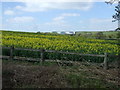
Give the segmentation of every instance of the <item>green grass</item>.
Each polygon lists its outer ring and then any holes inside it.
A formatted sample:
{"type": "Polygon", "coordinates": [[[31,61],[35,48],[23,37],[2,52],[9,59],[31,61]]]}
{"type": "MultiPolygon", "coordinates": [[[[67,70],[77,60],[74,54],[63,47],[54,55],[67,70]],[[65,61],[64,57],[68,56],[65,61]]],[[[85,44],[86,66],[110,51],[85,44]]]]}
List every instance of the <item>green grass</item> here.
{"type": "Polygon", "coordinates": [[[104,39],[115,38],[113,39],[117,38],[117,36],[118,32],[116,31],[90,31],[92,32],[86,31],[87,32],[84,31],[80,31],[82,32],[77,32],[76,35],[81,34],[81,36],[86,36],[86,37],[89,36],[88,37],[89,38],[95,38],[97,33],[100,32],[104,33],[102,34],[106,36],[105,37],[104,39]],[[90,35],[92,36],[88,35],[87,36],[85,35],[88,33],[91,33],[93,35],[90,35]]]}
{"type": "Polygon", "coordinates": [[[71,70],[71,73],[67,74],[66,75],[67,82],[71,85],[72,88],[107,88],[107,87],[116,89],[117,90],[117,86],[113,85],[115,84],[109,83],[108,82],[98,78],[91,78],[87,76],[89,76],[91,75],[87,73],[89,72],[77,72],[79,73],[75,72],[75,69],[73,73],[71,70]]]}

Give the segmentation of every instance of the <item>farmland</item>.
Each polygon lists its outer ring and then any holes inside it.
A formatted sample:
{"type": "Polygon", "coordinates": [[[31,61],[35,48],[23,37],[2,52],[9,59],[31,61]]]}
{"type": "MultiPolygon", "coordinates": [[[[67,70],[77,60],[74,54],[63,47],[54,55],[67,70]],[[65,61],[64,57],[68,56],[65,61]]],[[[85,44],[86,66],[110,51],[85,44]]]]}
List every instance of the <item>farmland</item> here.
{"type": "MultiPolygon", "coordinates": [[[[110,66],[109,70],[105,70],[101,67],[98,66],[99,62],[103,62],[103,58],[97,57],[86,57],[88,56],[81,57],[77,55],[69,55],[57,53],[45,53],[45,59],[52,59],[52,60],[56,59],[63,60],[63,59],[67,60],[71,60],[82,61],[82,62],[73,63],[71,66],[64,65],[59,67],[58,63],[54,62],[49,62],[49,61],[42,64],[38,62],[10,60],[9,59],[7,60],[3,59],[2,62],[2,68],[3,88],[63,88],[102,88],[115,89],[117,90],[119,87],[119,81],[120,79],[118,75],[119,68],[114,68],[117,66],[114,62],[109,65],[110,66]],[[84,61],[85,60],[89,60],[92,62],[88,62],[84,61]],[[98,62],[98,64],[90,63],[93,62],[98,62]]],[[[73,52],[87,54],[103,54],[106,52],[110,54],[111,55],[118,55],[119,53],[119,42],[116,40],[106,40],[100,39],[86,38],[81,36],[73,35],[75,36],[65,35],[52,34],[38,33],[18,32],[6,31],[2,31],[2,41],[1,45],[4,47],[8,47],[13,46],[16,48],[40,49],[55,50],[69,52],[73,52]]],[[[16,50],[14,50],[14,56],[30,57],[35,58],[40,58],[40,52],[16,50]]],[[[2,53],[3,57],[5,55],[9,56],[9,50],[3,48],[2,53]]],[[[113,61],[117,59],[113,57],[114,58],[109,58],[110,61],[113,61]]]]}
{"type": "Polygon", "coordinates": [[[102,53],[106,52],[114,54],[118,54],[118,44],[117,46],[118,41],[109,41],[105,40],[89,39],[85,39],[87,38],[72,36],[74,37],[62,35],[49,35],[39,34],[27,33],[13,32],[9,32],[3,31],[2,34],[2,46],[5,46],[10,47],[8,46],[14,45],[15,47],[30,48],[38,49],[42,48],[50,50],[57,50],[68,51],[72,51],[82,53],[87,53],[91,54],[89,53],[96,54],[104,54],[102,53]]]}
{"type": "MultiPolygon", "coordinates": [[[[47,50],[54,50],[70,52],[74,52],[86,54],[104,54],[105,52],[114,55],[118,55],[119,51],[118,44],[120,43],[116,40],[107,40],[95,39],[91,39],[79,36],[60,35],[52,34],[36,33],[19,32],[6,31],[2,31],[2,46],[10,47],[10,46],[14,45],[14,47],[26,48],[39,49],[43,48],[47,50]]],[[[59,53],[59,55],[51,53],[46,55],[46,58],[52,58],[52,59],[56,57],[57,55],[61,60],[60,56],[61,57],[59,53]]],[[[72,60],[73,59],[77,60],[79,58],[76,56],[72,56],[72,60]]],[[[62,55],[65,57],[71,58],[70,55],[62,55]]],[[[36,56],[38,55],[36,51],[36,55],[33,56],[36,56]]],[[[27,53],[25,51],[24,54],[26,54],[27,53]]],[[[4,54],[5,54],[4,50],[3,53],[4,54]]],[[[16,50],[16,54],[18,53],[16,50]]],[[[30,55],[27,54],[29,57],[30,55]]],[[[30,54],[33,52],[29,53],[30,54]]],[[[92,61],[92,58],[91,59],[92,61]]]]}

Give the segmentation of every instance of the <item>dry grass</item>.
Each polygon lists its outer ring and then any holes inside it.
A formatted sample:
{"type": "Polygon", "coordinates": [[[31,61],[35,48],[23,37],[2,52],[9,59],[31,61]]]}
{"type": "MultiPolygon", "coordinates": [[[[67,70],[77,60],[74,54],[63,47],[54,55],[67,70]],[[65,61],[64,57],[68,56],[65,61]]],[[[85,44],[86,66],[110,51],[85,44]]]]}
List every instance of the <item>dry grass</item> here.
{"type": "Polygon", "coordinates": [[[65,66],[59,67],[57,64],[53,63],[47,63],[43,65],[38,64],[40,63],[25,62],[15,61],[11,61],[3,60],[3,73],[2,71],[3,77],[3,88],[110,88],[108,89],[112,88],[113,89],[119,87],[120,85],[119,80],[120,82],[120,78],[118,75],[118,69],[112,68],[114,69],[105,70],[101,67],[84,62],[78,63],[74,63],[73,66],[65,66]]]}

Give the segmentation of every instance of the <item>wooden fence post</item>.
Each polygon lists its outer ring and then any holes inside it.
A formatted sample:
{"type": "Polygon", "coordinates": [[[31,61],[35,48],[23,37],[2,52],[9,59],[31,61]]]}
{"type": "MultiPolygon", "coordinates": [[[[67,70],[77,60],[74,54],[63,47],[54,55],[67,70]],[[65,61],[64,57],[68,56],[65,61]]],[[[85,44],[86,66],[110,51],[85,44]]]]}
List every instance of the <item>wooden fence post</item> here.
{"type": "Polygon", "coordinates": [[[45,50],[44,49],[40,49],[41,55],[40,53],[41,57],[41,62],[43,63],[45,61],[44,56],[44,52],[45,50]]]}
{"type": "Polygon", "coordinates": [[[13,60],[13,54],[14,46],[11,46],[10,51],[10,60],[13,60]]]}
{"type": "Polygon", "coordinates": [[[107,70],[108,68],[107,55],[108,57],[107,53],[103,54],[105,55],[104,60],[104,69],[107,70]]]}

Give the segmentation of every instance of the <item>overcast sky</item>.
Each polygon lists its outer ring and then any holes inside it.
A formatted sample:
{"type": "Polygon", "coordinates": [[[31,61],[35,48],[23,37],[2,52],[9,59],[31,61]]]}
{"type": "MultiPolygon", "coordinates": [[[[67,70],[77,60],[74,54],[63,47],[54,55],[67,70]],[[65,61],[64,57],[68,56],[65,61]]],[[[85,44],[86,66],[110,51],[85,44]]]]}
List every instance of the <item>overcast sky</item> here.
{"type": "Polygon", "coordinates": [[[73,2],[69,0],[66,0],[69,2],[39,2],[36,0],[34,2],[30,2],[30,0],[26,0],[23,2],[21,2],[21,0],[15,0],[18,1],[20,2],[8,2],[9,0],[5,2],[1,2],[0,4],[2,7],[2,18],[0,15],[0,19],[2,19],[2,27],[0,24],[0,29],[16,31],[36,32],[38,31],[42,32],[61,31],[96,31],[100,30],[104,31],[113,30],[117,28],[117,22],[112,23],[112,16],[115,12],[114,10],[115,4],[111,5],[108,5],[104,2],[96,2],[92,0],[87,0],[93,2],[73,2]]]}

